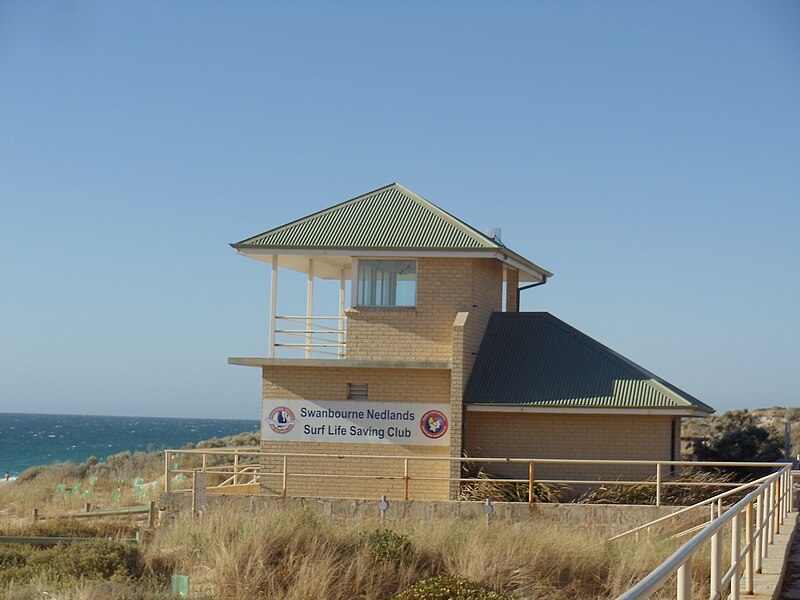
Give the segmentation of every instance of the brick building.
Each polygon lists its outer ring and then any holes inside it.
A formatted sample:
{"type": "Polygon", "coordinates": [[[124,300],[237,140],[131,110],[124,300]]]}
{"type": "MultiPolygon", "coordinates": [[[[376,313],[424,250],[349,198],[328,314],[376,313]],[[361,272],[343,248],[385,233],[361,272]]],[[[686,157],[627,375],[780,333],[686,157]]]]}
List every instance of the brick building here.
{"type": "MultiPolygon", "coordinates": [[[[670,459],[679,457],[680,417],[709,414],[712,409],[546,313],[518,313],[520,285],[544,284],[552,274],[506,247],[495,233],[483,234],[400,185],[392,184],[232,245],[239,253],[272,265],[268,356],[229,359],[229,363],[262,369],[262,449],[278,453],[386,456],[369,462],[369,473],[384,472],[387,479],[357,479],[364,471],[364,461],[310,456],[289,458],[306,472],[325,476],[292,478],[290,494],[354,497],[401,496],[403,468],[411,473],[411,498],[452,498],[456,488],[445,479],[458,476],[459,464],[427,458],[471,456],[559,458],[670,459]],[[285,316],[277,314],[280,269],[302,273],[308,282],[306,308],[285,316]],[[315,285],[325,280],[338,283],[338,298],[315,298],[315,285]],[[322,299],[339,308],[321,316],[314,313],[322,299]]],[[[562,477],[620,476],[625,473],[573,468],[550,474],[562,477]]],[[[265,465],[275,473],[282,470],[277,457],[265,465]]],[[[282,484],[267,477],[265,492],[282,484]]]]}

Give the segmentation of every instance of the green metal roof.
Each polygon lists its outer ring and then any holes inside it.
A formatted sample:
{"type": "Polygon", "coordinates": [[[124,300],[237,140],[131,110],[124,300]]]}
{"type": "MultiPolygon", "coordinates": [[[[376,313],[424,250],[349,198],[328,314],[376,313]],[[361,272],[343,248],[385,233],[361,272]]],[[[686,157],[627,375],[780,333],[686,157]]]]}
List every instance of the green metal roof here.
{"type": "Polygon", "coordinates": [[[559,408],[630,409],[685,409],[688,413],[710,413],[715,410],[548,313],[493,313],[487,328],[465,394],[465,404],[518,405],[559,408]]]}
{"type": "Polygon", "coordinates": [[[231,245],[238,250],[260,249],[265,250],[339,250],[408,251],[412,256],[414,252],[479,252],[493,251],[509,255],[547,278],[552,274],[515,253],[499,242],[489,237],[397,183],[389,185],[231,245]]]}

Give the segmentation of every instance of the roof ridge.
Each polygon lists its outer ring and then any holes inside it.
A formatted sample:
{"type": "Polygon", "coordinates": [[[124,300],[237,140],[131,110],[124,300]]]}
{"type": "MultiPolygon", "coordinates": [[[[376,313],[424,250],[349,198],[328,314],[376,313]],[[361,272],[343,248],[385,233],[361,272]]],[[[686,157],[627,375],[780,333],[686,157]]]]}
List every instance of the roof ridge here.
{"type": "Polygon", "coordinates": [[[489,244],[489,247],[498,249],[505,248],[505,245],[496,241],[472,226],[446,211],[431,201],[421,196],[399,183],[396,182],[391,185],[400,189],[409,196],[412,200],[426,208],[432,209],[452,224],[460,229],[477,241],[489,244]]]}

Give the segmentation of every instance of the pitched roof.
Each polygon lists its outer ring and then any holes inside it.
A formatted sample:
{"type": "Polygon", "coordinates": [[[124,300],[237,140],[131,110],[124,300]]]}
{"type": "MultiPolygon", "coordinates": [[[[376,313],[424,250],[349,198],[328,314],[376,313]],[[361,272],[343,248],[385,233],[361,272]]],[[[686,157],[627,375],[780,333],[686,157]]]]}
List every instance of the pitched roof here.
{"type": "Polygon", "coordinates": [[[559,408],[630,409],[685,409],[687,414],[712,413],[712,408],[548,313],[494,313],[490,319],[465,394],[465,404],[520,405],[559,408]]]}
{"type": "Polygon", "coordinates": [[[489,237],[397,183],[386,186],[231,245],[238,250],[322,250],[438,252],[496,252],[511,256],[530,269],[547,277],[552,274],[511,251],[500,242],[489,237]]]}

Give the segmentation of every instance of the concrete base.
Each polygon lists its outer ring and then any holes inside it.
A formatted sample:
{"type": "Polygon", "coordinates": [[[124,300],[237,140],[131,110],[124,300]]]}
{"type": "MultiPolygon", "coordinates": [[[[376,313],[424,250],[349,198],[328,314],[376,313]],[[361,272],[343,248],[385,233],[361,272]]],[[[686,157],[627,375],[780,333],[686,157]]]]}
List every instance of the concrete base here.
{"type": "MultiPolygon", "coordinates": [[[[800,585],[796,585],[798,589],[793,595],[791,589],[783,589],[784,577],[787,571],[786,566],[793,546],[798,518],[797,512],[788,515],[781,529],[781,533],[776,535],[773,545],[769,547],[769,557],[763,561],[762,574],[756,574],[754,580],[754,595],[748,596],[743,596],[744,598],[767,599],[774,600],[783,599],[787,600],[800,598],[800,585]]],[[[795,548],[796,553],[800,548],[795,548]]]]}
{"type": "MultiPolygon", "coordinates": [[[[662,507],[635,505],[539,504],[497,502],[492,504],[491,518],[506,522],[519,523],[535,520],[543,520],[581,527],[593,526],[607,528],[610,534],[617,534],[675,511],[681,507],[662,507]]],[[[312,510],[319,514],[334,518],[348,519],[355,518],[381,518],[379,500],[314,498],[285,498],[257,495],[244,496],[213,494],[206,497],[206,510],[224,509],[255,512],[268,507],[312,510]]],[[[411,519],[426,520],[445,518],[470,519],[486,518],[486,506],[483,502],[453,501],[406,501],[390,500],[383,516],[386,521],[411,519]]],[[[160,495],[158,503],[160,510],[171,514],[191,510],[192,502],[191,493],[179,492],[160,495]]],[[[697,524],[708,517],[707,508],[701,508],[677,518],[677,523],[684,525],[697,524]]],[[[677,528],[676,521],[669,523],[669,528],[677,528]]]]}

